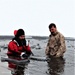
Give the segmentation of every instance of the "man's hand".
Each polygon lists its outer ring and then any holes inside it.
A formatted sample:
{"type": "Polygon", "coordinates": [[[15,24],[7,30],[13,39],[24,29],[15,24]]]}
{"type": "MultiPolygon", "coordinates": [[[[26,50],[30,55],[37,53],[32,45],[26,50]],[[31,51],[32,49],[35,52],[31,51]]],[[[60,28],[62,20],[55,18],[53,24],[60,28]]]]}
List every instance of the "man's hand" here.
{"type": "Polygon", "coordinates": [[[59,53],[58,51],[55,56],[56,57],[60,57],[61,55],[60,51],[59,53]]]}

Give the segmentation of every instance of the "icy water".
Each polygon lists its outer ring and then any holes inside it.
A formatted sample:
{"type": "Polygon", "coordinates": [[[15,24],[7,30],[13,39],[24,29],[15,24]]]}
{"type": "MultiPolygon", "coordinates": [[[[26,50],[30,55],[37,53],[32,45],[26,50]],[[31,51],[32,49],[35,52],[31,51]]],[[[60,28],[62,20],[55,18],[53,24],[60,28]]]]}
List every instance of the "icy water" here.
{"type": "MultiPolygon", "coordinates": [[[[30,62],[25,70],[25,75],[75,75],[74,71],[75,73],[75,60],[74,62],[75,58],[75,44],[74,40],[71,40],[69,39],[64,41],[66,41],[66,46],[67,50],[65,54],[63,59],[51,60],[48,64],[46,61],[42,61],[30,60],[30,62]]],[[[41,58],[46,57],[45,54],[45,49],[47,42],[48,39],[38,39],[40,38],[36,39],[37,38],[33,39],[35,38],[31,38],[26,40],[30,40],[30,44],[32,51],[35,55],[36,56],[41,57],[43,57],[41,58]]],[[[2,57],[7,57],[6,54],[7,50],[6,46],[7,48],[8,42],[11,40],[7,39],[1,39],[0,42],[0,60],[1,58],[2,57]]],[[[6,62],[2,62],[0,61],[0,75],[12,75],[11,72],[11,71],[8,67],[8,63],[6,62]]]]}

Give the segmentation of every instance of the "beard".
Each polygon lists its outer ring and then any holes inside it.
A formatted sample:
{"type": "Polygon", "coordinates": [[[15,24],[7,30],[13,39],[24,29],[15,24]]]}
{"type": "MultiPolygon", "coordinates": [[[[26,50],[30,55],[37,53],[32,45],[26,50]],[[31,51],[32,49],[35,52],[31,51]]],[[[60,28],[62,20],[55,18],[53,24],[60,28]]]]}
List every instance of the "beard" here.
{"type": "Polygon", "coordinates": [[[52,32],[50,33],[53,35],[56,33],[52,32]]]}
{"type": "Polygon", "coordinates": [[[57,32],[52,32],[50,33],[54,36],[59,33],[57,32]]]}

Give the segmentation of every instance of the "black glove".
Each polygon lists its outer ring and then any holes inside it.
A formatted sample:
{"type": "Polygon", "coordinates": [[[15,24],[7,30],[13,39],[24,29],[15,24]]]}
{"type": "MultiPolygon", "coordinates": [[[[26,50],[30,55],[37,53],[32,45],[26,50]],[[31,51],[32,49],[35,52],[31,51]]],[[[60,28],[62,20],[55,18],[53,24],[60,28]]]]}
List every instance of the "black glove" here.
{"type": "Polygon", "coordinates": [[[26,51],[26,53],[28,56],[28,57],[33,53],[30,51],[26,51]]]}
{"type": "Polygon", "coordinates": [[[30,57],[26,54],[23,54],[22,56],[23,58],[27,58],[30,57]]]}

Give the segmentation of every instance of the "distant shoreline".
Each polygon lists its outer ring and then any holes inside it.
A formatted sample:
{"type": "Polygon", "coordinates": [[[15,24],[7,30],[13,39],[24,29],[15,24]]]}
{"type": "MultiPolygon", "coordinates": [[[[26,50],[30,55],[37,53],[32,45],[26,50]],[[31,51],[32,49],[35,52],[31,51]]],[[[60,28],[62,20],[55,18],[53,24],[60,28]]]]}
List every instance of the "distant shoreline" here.
{"type": "MultiPolygon", "coordinates": [[[[39,40],[44,39],[48,39],[48,36],[28,36],[27,34],[26,39],[41,39],[39,40]]],[[[5,36],[7,35],[1,35],[3,36],[0,36],[0,39],[11,39],[15,36],[9,35],[5,36]]],[[[75,38],[69,37],[65,37],[65,40],[70,40],[75,41],[75,38]]]]}

